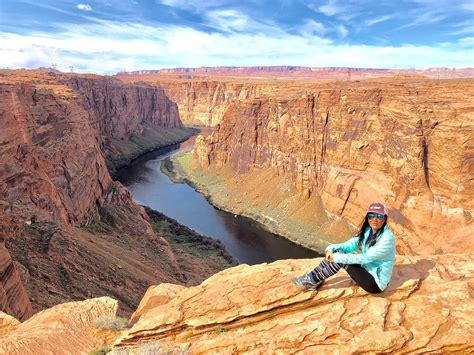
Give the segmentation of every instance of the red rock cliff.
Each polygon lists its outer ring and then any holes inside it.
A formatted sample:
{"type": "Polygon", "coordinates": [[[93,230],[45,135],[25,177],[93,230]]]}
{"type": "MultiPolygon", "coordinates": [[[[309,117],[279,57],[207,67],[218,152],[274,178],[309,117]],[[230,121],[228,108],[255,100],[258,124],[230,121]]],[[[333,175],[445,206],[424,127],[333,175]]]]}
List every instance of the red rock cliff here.
{"type": "MultiPolygon", "coordinates": [[[[94,249],[93,245],[84,244],[89,237],[86,232],[74,228],[100,219],[98,209],[105,204],[113,205],[123,209],[129,217],[128,227],[137,225],[134,232],[150,239],[153,233],[145,215],[132,201],[128,192],[121,192],[119,184],[113,185],[103,155],[108,154],[109,159],[114,159],[110,145],[116,140],[127,141],[132,135],[141,133],[146,127],[159,128],[182,128],[176,105],[169,100],[162,90],[150,87],[126,85],[115,79],[91,76],[79,76],[30,71],[5,71],[0,73],[0,279],[0,308],[20,318],[27,318],[31,313],[31,306],[9,254],[4,247],[4,240],[11,237],[16,241],[14,261],[27,256],[24,262],[33,268],[23,268],[24,281],[37,276],[28,274],[34,269],[39,270],[49,261],[48,267],[63,267],[60,259],[65,258],[66,268],[74,268],[74,258],[80,258],[83,250],[94,249]],[[37,252],[47,254],[42,258],[33,252],[33,243],[37,237],[37,252]],[[118,201],[106,200],[106,196],[121,195],[118,201]],[[30,265],[33,260],[37,260],[39,265],[30,265]]],[[[162,241],[155,246],[170,257],[162,257],[173,267],[173,255],[167,244],[162,241]]],[[[54,277],[37,271],[45,281],[50,283],[54,277]]],[[[108,252],[126,255],[117,248],[108,252]]],[[[78,278],[88,278],[78,270],[78,278]]],[[[38,295],[45,293],[45,288],[39,288],[38,295]]],[[[61,294],[57,289],[50,293],[61,294]]]]}
{"type": "Polygon", "coordinates": [[[262,85],[257,81],[236,80],[226,79],[221,80],[205,79],[198,79],[164,78],[159,75],[153,74],[148,75],[120,75],[119,78],[125,82],[130,82],[135,83],[146,82],[156,87],[162,88],[170,99],[177,103],[180,116],[184,123],[190,125],[198,125],[213,126],[220,122],[224,112],[229,104],[237,100],[252,98],[260,95],[269,89],[268,84],[262,85]]]}
{"type": "Polygon", "coordinates": [[[421,81],[373,82],[340,84],[339,88],[327,85],[309,85],[301,97],[282,99],[265,98],[235,102],[228,107],[221,122],[207,139],[199,139],[194,153],[203,167],[231,166],[237,175],[256,171],[269,170],[274,174],[288,178],[304,200],[315,194],[319,195],[325,208],[333,215],[345,217],[351,224],[358,225],[368,203],[377,200],[384,201],[390,208],[391,225],[397,233],[400,251],[408,253],[431,253],[473,250],[472,232],[473,194],[472,176],[474,171],[473,156],[473,139],[474,111],[471,98],[474,91],[474,81],[467,80],[449,82],[421,81]]]}

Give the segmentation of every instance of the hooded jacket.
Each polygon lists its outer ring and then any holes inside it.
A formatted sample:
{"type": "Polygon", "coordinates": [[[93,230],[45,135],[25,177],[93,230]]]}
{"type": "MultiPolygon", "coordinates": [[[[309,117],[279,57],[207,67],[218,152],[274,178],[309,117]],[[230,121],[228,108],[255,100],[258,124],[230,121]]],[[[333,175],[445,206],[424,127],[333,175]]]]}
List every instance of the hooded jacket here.
{"type": "Polygon", "coordinates": [[[369,272],[374,278],[381,291],[385,289],[390,281],[395,261],[395,238],[393,234],[386,225],[382,232],[377,238],[374,246],[368,247],[366,243],[370,233],[370,227],[366,228],[360,254],[353,254],[358,248],[358,236],[354,237],[343,243],[337,244],[332,244],[327,247],[325,251],[335,252],[333,262],[343,264],[359,264],[369,272]]]}

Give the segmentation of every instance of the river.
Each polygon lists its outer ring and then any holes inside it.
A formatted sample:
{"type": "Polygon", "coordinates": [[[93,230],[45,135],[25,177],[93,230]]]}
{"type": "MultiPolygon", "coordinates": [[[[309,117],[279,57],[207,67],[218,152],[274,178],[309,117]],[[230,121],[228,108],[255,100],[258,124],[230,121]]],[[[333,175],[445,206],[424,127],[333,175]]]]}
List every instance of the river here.
{"type": "Polygon", "coordinates": [[[283,259],[312,258],[320,256],[317,252],[307,249],[268,231],[260,224],[248,218],[236,215],[217,209],[208,202],[205,197],[186,184],[173,182],[160,169],[161,161],[175,154],[180,154],[190,150],[194,146],[195,136],[182,143],[167,147],[145,154],[117,172],[117,179],[132,192],[134,201],[141,205],[145,205],[172,218],[203,235],[222,241],[229,252],[242,263],[255,264],[283,259]]]}

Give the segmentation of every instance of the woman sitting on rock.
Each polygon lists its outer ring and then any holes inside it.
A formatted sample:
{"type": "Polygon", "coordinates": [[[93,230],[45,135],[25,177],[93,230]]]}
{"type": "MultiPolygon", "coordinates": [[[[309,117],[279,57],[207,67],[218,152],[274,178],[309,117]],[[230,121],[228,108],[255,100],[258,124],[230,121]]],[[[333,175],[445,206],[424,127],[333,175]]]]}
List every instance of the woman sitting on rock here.
{"type": "Polygon", "coordinates": [[[322,285],[325,279],[337,273],[343,267],[353,280],[366,291],[372,293],[379,293],[386,288],[390,280],[395,260],[395,238],[387,225],[387,211],[382,203],[373,203],[369,207],[362,225],[357,235],[342,244],[331,244],[326,249],[326,257],[314,270],[292,280],[295,285],[304,290],[315,290],[322,285]]]}

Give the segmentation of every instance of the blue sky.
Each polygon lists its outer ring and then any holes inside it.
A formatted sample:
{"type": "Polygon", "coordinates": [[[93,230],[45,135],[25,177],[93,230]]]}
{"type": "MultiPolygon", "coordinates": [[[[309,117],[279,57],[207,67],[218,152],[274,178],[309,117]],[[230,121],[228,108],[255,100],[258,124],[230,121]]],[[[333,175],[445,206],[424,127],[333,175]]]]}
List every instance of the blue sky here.
{"type": "Polygon", "coordinates": [[[174,67],[280,65],[367,67],[382,68],[474,67],[474,0],[273,0],[225,0],[194,1],[178,0],[65,1],[49,0],[1,0],[0,5],[0,43],[1,47],[0,68],[32,68],[57,64],[59,70],[68,71],[71,64],[77,72],[113,73],[122,70],[156,69],[174,67]]]}

